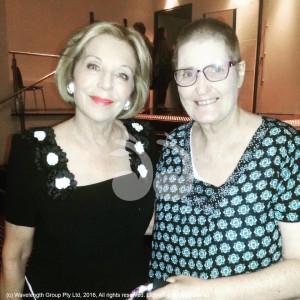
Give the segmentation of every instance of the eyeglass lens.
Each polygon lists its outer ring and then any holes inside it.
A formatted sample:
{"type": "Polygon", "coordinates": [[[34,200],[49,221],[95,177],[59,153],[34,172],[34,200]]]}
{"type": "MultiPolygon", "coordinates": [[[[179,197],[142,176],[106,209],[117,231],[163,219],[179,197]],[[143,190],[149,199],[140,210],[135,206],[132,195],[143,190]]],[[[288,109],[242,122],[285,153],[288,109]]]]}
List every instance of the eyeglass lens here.
{"type": "Polygon", "coordinates": [[[198,70],[193,68],[176,70],[174,73],[175,80],[178,85],[183,86],[188,86],[193,85],[196,81],[198,77],[198,73],[203,72],[207,80],[214,82],[223,80],[227,78],[229,72],[229,68],[234,64],[230,62],[231,63],[223,64],[216,64],[207,66],[202,70],[198,70]]]}

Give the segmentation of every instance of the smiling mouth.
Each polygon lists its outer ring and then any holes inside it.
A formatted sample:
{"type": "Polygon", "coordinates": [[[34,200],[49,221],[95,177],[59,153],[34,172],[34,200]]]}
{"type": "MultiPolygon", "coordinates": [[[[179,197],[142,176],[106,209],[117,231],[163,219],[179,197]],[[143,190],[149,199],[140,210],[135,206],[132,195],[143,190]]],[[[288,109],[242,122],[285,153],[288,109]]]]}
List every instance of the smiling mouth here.
{"type": "Polygon", "coordinates": [[[113,103],[110,99],[102,98],[98,96],[91,96],[92,101],[96,104],[99,105],[106,106],[111,104],[112,103],[113,103]]]}
{"type": "Polygon", "coordinates": [[[204,100],[196,101],[194,102],[199,106],[206,106],[214,103],[218,101],[219,99],[219,97],[216,98],[204,100]]]}

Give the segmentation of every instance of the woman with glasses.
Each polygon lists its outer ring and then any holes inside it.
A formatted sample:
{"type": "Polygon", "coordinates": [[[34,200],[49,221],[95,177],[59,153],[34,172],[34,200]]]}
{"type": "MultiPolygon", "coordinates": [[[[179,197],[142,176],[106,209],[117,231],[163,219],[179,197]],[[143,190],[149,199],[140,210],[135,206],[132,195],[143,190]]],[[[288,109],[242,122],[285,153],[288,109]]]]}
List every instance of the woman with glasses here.
{"type": "Polygon", "coordinates": [[[174,55],[175,78],[181,101],[191,120],[173,131],[168,137],[163,149],[156,176],[156,215],[153,235],[150,280],[161,279],[168,281],[168,285],[151,293],[148,299],[291,299],[300,298],[300,165],[300,139],[294,128],[278,120],[265,117],[248,112],[238,106],[238,96],[245,74],[245,65],[240,56],[238,40],[232,28],[222,22],[212,19],[202,19],[186,25],[178,36],[177,45],[174,55]]]}

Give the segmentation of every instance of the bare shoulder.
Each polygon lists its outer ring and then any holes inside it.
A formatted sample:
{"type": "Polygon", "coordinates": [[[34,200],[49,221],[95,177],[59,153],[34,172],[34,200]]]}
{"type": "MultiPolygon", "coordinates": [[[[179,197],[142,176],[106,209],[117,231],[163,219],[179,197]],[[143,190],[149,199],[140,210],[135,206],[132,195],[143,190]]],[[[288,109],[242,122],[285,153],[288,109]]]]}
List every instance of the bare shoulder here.
{"type": "Polygon", "coordinates": [[[71,132],[72,134],[72,129],[70,125],[70,120],[67,120],[67,121],[60,123],[54,126],[53,125],[53,129],[55,133],[56,137],[61,138],[61,137],[70,136],[71,132]]]}

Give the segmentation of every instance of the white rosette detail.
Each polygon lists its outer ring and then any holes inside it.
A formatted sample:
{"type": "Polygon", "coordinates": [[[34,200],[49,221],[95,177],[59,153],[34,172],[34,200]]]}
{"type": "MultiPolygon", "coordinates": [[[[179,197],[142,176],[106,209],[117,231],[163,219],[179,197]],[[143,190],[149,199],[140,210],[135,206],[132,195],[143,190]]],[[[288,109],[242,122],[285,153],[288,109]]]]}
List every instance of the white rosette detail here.
{"type": "Polygon", "coordinates": [[[55,184],[56,188],[62,190],[60,189],[65,189],[70,186],[71,181],[70,180],[69,178],[65,177],[61,178],[56,178],[55,180],[55,184]]]}
{"type": "Polygon", "coordinates": [[[34,136],[37,140],[38,138],[38,141],[43,141],[45,139],[46,135],[47,134],[43,131],[36,131],[34,132],[34,136]]]}
{"type": "Polygon", "coordinates": [[[135,145],[136,146],[134,146],[138,154],[140,154],[144,153],[144,149],[143,142],[142,144],[139,140],[135,145]]]}
{"type": "Polygon", "coordinates": [[[140,164],[137,169],[142,178],[145,178],[147,175],[148,171],[144,165],[142,164],[140,164]]]}
{"type": "Polygon", "coordinates": [[[56,165],[58,163],[59,159],[58,155],[52,152],[50,152],[47,156],[47,163],[52,166],[56,165]]]}
{"type": "Polygon", "coordinates": [[[142,131],[143,130],[143,126],[137,123],[132,123],[132,127],[138,132],[142,131]]]}

